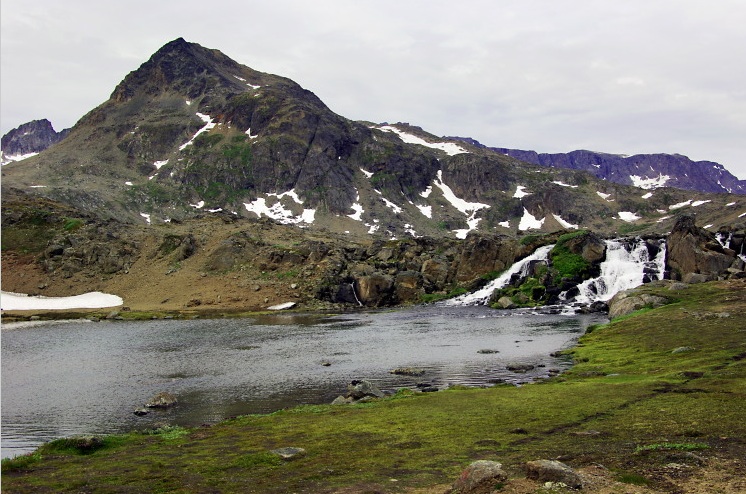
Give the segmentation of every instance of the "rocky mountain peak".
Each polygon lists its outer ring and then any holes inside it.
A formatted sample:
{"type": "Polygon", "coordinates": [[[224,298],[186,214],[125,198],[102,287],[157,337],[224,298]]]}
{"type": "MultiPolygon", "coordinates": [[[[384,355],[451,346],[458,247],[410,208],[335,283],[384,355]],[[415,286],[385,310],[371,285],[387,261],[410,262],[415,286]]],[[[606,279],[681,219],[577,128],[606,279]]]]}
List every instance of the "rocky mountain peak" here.
{"type": "Polygon", "coordinates": [[[57,143],[66,136],[70,129],[66,129],[58,133],[54,129],[51,122],[46,119],[39,119],[23,124],[4,135],[0,142],[3,157],[2,160],[3,164],[33,154],[41,152],[53,144],[57,143]]]}
{"type": "Polygon", "coordinates": [[[175,92],[189,98],[196,98],[221,87],[226,87],[234,89],[246,87],[245,76],[247,70],[257,77],[259,73],[240,65],[217,50],[211,50],[194,43],[187,42],[182,37],[168,43],[153,54],[151,58],[134,71],[127,75],[110,96],[112,100],[119,102],[127,101],[139,94],[150,96],[155,96],[165,92],[175,92]]]}

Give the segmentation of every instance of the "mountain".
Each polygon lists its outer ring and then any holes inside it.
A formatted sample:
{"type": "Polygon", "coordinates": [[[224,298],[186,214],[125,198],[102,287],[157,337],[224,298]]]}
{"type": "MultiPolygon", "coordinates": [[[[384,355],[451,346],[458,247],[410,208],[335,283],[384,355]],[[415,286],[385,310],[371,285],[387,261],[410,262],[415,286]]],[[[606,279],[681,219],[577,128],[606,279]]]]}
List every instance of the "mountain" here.
{"type": "MultiPolygon", "coordinates": [[[[621,184],[631,185],[650,190],[662,187],[671,187],[709,193],[721,193],[746,194],[746,180],[740,180],[725,169],[723,165],[709,161],[692,161],[688,157],[678,154],[640,154],[628,156],[582,150],[578,150],[567,153],[545,153],[497,147],[488,147],[492,150],[536,165],[585,171],[601,179],[621,184]]],[[[473,145],[484,146],[479,142],[469,138],[459,138],[473,145]]]]}
{"type": "Polygon", "coordinates": [[[222,53],[179,38],[162,47],[136,70],[127,75],[113,91],[109,99],[79,119],[65,139],[36,156],[3,167],[3,197],[45,198],[104,220],[153,225],[216,214],[237,218],[268,217],[280,223],[365,237],[449,236],[463,238],[472,230],[512,235],[582,228],[605,233],[658,232],[670,230],[675,212],[696,209],[698,220],[714,228],[737,221],[743,209],[743,198],[666,188],[652,191],[611,182],[580,170],[541,167],[459,138],[439,138],[414,125],[351,121],[333,112],[317,96],[287,78],[264,73],[239,64],[222,53]]]}
{"type": "Polygon", "coordinates": [[[69,133],[70,129],[65,129],[59,132],[55,131],[50,121],[46,119],[32,121],[21,125],[5,134],[0,141],[1,152],[0,161],[3,165],[11,162],[21,160],[37,154],[63,139],[69,133]]]}

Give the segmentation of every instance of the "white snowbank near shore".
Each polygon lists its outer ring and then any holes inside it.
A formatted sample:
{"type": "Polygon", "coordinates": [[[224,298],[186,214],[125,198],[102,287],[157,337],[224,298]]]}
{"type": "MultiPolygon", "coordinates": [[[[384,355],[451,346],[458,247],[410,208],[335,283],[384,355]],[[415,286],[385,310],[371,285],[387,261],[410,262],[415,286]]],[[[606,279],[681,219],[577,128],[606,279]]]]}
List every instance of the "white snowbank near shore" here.
{"type": "Polygon", "coordinates": [[[103,308],[123,305],[123,299],[115,295],[107,294],[100,292],[94,292],[68,297],[55,297],[33,296],[2,291],[0,294],[0,310],[59,310],[93,308],[103,308]]]}

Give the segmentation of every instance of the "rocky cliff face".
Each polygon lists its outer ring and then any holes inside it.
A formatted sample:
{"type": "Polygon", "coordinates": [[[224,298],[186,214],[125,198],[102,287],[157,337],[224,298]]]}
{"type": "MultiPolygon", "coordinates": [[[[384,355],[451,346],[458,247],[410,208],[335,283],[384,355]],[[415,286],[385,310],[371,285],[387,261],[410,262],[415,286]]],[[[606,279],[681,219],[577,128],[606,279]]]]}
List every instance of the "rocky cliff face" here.
{"type": "MultiPolygon", "coordinates": [[[[585,171],[601,179],[621,184],[638,186],[645,189],[653,189],[661,187],[672,187],[703,192],[720,193],[746,194],[746,180],[740,180],[729,172],[720,164],[708,161],[692,161],[688,157],[677,154],[642,154],[626,156],[582,150],[578,150],[566,153],[539,153],[532,151],[495,147],[489,147],[494,151],[531,163],[543,166],[585,171]]],[[[474,140],[464,139],[474,145],[483,145],[474,140]]]]}
{"type": "Polygon", "coordinates": [[[46,119],[32,121],[21,125],[5,134],[0,141],[2,152],[2,157],[0,157],[3,165],[43,151],[52,145],[60,141],[69,133],[70,129],[65,129],[59,132],[55,131],[50,121],[46,119]]]}

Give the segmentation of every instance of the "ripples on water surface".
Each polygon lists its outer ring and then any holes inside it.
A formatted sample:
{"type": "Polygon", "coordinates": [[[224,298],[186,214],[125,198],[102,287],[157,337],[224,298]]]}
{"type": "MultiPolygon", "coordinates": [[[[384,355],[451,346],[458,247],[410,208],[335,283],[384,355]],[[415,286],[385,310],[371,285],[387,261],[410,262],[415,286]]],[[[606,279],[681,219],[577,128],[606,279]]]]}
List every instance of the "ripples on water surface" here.
{"type": "Polygon", "coordinates": [[[249,319],[165,320],[136,322],[60,323],[24,328],[2,327],[2,457],[24,453],[51,439],[72,435],[123,432],[165,422],[183,425],[209,423],[240,414],[268,412],[303,403],[327,403],[346,390],[346,384],[353,379],[369,379],[386,391],[425,382],[444,388],[451,384],[482,385],[501,379],[516,383],[547,375],[547,370],[566,368],[568,363],[548,354],[572,344],[588,325],[601,320],[598,316],[553,316],[497,311],[482,307],[429,307],[383,312],[369,312],[332,316],[280,314],[249,319]],[[161,390],[178,395],[179,406],[137,418],[132,412],[161,390]],[[540,366],[526,374],[515,374],[504,369],[507,363],[527,363],[540,366]],[[389,374],[396,367],[417,367],[427,372],[416,378],[389,374]],[[481,350],[496,350],[500,353],[477,353],[481,350]]]}

